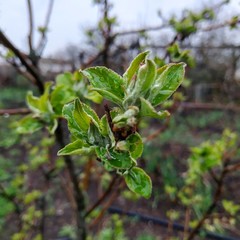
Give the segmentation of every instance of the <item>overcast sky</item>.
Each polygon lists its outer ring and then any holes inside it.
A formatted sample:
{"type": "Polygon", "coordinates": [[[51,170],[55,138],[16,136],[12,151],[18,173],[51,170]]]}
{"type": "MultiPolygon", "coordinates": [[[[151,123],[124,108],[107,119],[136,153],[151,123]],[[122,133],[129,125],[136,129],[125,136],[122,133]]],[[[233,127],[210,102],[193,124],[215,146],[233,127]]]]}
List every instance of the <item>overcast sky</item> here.
{"type": "MultiPolygon", "coordinates": [[[[68,44],[79,44],[83,35],[83,30],[87,27],[94,26],[100,16],[100,14],[97,7],[92,4],[93,0],[55,0],[49,28],[48,39],[48,43],[45,51],[45,55],[53,54],[55,52],[62,49],[68,44]]],[[[124,29],[130,29],[152,25],[156,25],[160,23],[157,13],[158,9],[166,16],[170,14],[178,13],[185,8],[195,9],[199,9],[201,6],[219,2],[219,0],[207,0],[203,1],[195,0],[112,0],[114,7],[112,14],[117,16],[120,27],[124,29]]],[[[16,45],[22,49],[27,49],[28,18],[26,6],[26,0],[0,0],[0,27],[5,33],[16,45]]],[[[43,24],[44,21],[49,0],[32,0],[34,9],[35,25],[35,29],[43,24]]],[[[240,10],[240,0],[231,0],[235,10],[240,10]]],[[[35,34],[35,42],[38,36],[39,35],[35,34]]]]}

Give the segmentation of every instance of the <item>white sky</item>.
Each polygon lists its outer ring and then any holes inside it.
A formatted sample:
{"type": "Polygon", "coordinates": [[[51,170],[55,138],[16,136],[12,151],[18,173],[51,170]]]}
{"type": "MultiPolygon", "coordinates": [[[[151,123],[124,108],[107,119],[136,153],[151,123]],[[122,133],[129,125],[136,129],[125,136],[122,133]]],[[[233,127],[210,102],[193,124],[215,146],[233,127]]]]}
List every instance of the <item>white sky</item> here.
{"type": "MultiPolygon", "coordinates": [[[[94,26],[100,16],[100,14],[97,7],[92,4],[92,0],[55,0],[49,28],[48,41],[45,51],[45,55],[48,55],[62,49],[68,44],[79,44],[82,38],[84,28],[94,26]]],[[[152,25],[158,25],[160,22],[156,12],[160,9],[164,16],[175,13],[177,14],[185,8],[192,9],[199,9],[204,3],[208,5],[212,3],[219,3],[221,0],[206,0],[202,1],[196,0],[111,0],[114,5],[112,14],[117,16],[120,28],[125,29],[130,29],[152,25]]],[[[26,0],[0,0],[0,27],[11,40],[20,48],[26,50],[27,46],[28,20],[26,0]]],[[[34,10],[35,22],[35,29],[43,24],[44,21],[49,0],[32,0],[34,10]]],[[[235,10],[240,10],[240,0],[231,0],[235,10]]],[[[35,33],[35,42],[39,36],[35,33]]]]}

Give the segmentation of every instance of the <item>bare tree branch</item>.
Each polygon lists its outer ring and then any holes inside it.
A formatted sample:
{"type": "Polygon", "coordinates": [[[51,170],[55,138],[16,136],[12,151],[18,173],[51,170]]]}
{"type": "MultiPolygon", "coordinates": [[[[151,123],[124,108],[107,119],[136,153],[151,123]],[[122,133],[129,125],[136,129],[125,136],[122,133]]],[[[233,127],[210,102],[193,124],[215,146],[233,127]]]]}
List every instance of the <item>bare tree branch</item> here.
{"type": "Polygon", "coordinates": [[[28,20],[29,24],[29,32],[28,36],[29,50],[30,55],[33,51],[33,24],[34,26],[33,21],[33,13],[31,0],[27,0],[28,13],[29,21],[28,20]]]}
{"type": "Polygon", "coordinates": [[[19,108],[15,109],[0,109],[0,115],[22,115],[29,114],[31,111],[29,109],[25,108],[19,108]]]}
{"type": "Polygon", "coordinates": [[[45,47],[46,43],[46,32],[48,29],[48,28],[50,21],[51,16],[54,4],[54,0],[49,0],[49,4],[47,13],[46,15],[45,22],[43,26],[42,33],[41,31],[42,35],[40,41],[39,41],[37,49],[36,49],[39,56],[41,56],[45,47]]]}
{"type": "Polygon", "coordinates": [[[22,64],[30,74],[34,77],[35,81],[35,84],[38,88],[41,93],[43,93],[44,89],[43,83],[39,72],[38,71],[34,66],[28,63],[28,60],[25,55],[22,54],[4,34],[0,29],[0,44],[1,44],[13,52],[18,58],[22,64]]]}
{"type": "Polygon", "coordinates": [[[144,32],[156,31],[169,27],[169,25],[168,24],[164,24],[164,25],[155,26],[151,26],[143,28],[130,30],[126,31],[119,32],[114,34],[113,36],[114,38],[118,36],[122,36],[126,35],[137,34],[144,32]]]}
{"type": "Polygon", "coordinates": [[[114,185],[116,181],[119,176],[117,175],[115,175],[109,185],[107,189],[100,197],[89,209],[86,213],[85,216],[86,217],[95,209],[102,203],[111,192],[114,185]]]}

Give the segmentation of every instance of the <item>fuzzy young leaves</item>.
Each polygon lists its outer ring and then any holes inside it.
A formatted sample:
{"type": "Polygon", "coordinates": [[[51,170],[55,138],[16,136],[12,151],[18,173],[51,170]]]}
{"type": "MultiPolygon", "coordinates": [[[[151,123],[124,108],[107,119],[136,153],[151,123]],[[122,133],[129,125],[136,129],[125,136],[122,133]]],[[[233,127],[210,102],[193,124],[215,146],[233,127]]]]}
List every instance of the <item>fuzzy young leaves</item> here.
{"type": "Polygon", "coordinates": [[[32,92],[29,92],[27,95],[27,103],[29,107],[33,112],[37,114],[42,113],[47,113],[45,112],[52,113],[53,113],[53,110],[49,100],[51,83],[49,82],[48,81],[45,85],[45,87],[44,94],[39,97],[37,97],[33,96],[32,92]]]}
{"type": "Polygon", "coordinates": [[[131,134],[126,140],[131,157],[135,159],[139,158],[142,154],[143,150],[143,142],[141,136],[137,133],[133,134],[131,134]]]}
{"type": "Polygon", "coordinates": [[[143,117],[150,117],[158,119],[162,119],[167,117],[171,115],[170,114],[169,112],[165,110],[166,111],[161,111],[157,112],[151,104],[150,102],[143,98],[140,98],[141,103],[140,116],[143,117]]]}
{"type": "Polygon", "coordinates": [[[140,93],[143,97],[147,91],[148,91],[155,79],[156,75],[156,67],[155,63],[151,60],[147,59],[145,64],[144,65],[140,67],[139,72],[138,70],[137,80],[135,84],[135,89],[134,89],[137,94],[140,93]]]}
{"type": "Polygon", "coordinates": [[[77,138],[82,138],[87,139],[88,130],[91,122],[97,126],[98,128],[100,124],[100,121],[96,113],[89,107],[85,104],[79,101],[81,100],[77,99],[74,99],[76,100],[72,102],[65,105],[63,109],[63,116],[67,119],[70,132],[77,138]]]}
{"type": "Polygon", "coordinates": [[[111,101],[121,106],[124,96],[124,79],[119,75],[113,71],[104,67],[92,67],[87,69],[86,69],[82,72],[89,80],[93,87],[93,90],[97,91],[99,93],[104,97],[110,101],[111,101]]]}
{"type": "Polygon", "coordinates": [[[62,149],[58,151],[58,156],[65,155],[82,154],[88,154],[95,150],[93,146],[90,146],[82,141],[82,140],[79,139],[67,145],[62,149]]]}
{"type": "Polygon", "coordinates": [[[124,175],[125,181],[130,190],[146,198],[148,198],[151,196],[152,188],[152,183],[150,178],[142,169],[137,167],[134,167],[130,169],[128,173],[124,175]]]}
{"type": "Polygon", "coordinates": [[[30,134],[35,132],[39,130],[43,127],[43,123],[42,123],[37,119],[32,116],[33,115],[29,115],[20,120],[19,124],[18,122],[17,132],[21,134],[30,134]]]}
{"type": "Polygon", "coordinates": [[[160,104],[166,100],[175,92],[182,82],[184,78],[185,68],[185,64],[183,63],[178,63],[176,64],[170,64],[166,66],[162,67],[164,71],[159,71],[160,74],[158,74],[155,81],[150,93],[149,100],[153,106],[156,106],[160,104]]]}
{"type": "Polygon", "coordinates": [[[146,52],[141,53],[134,58],[134,59],[131,63],[129,67],[123,75],[123,77],[127,83],[128,86],[131,80],[138,70],[140,66],[140,65],[146,58],[149,53],[149,51],[144,51],[146,52]]]}
{"type": "Polygon", "coordinates": [[[113,149],[99,148],[97,148],[96,151],[97,155],[103,162],[112,167],[118,169],[128,169],[132,167],[134,163],[134,161],[131,157],[129,152],[123,151],[117,151],[113,149]]]}

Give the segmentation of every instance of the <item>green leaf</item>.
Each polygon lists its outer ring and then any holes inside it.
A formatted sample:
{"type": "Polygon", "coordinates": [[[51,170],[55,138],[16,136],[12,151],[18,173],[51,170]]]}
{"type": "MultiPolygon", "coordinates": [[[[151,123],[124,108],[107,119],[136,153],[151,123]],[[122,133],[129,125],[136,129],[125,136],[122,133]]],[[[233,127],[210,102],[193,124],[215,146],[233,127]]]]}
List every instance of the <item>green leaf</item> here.
{"type": "Polygon", "coordinates": [[[83,132],[87,132],[89,128],[91,119],[90,118],[86,113],[83,108],[83,106],[79,99],[76,99],[74,102],[74,106],[73,115],[74,119],[80,128],[83,132]]]}
{"type": "Polygon", "coordinates": [[[126,81],[127,82],[127,86],[128,86],[132,78],[137,72],[140,66],[140,65],[146,58],[149,53],[149,51],[145,51],[145,52],[138,54],[133,60],[130,64],[130,65],[126,71],[123,75],[123,77],[126,81]]]}
{"type": "Polygon", "coordinates": [[[50,101],[50,89],[52,84],[51,82],[47,82],[46,84],[45,82],[45,89],[43,95],[40,96],[39,101],[39,108],[41,112],[44,112],[53,113],[53,111],[50,101]]]}
{"type": "Polygon", "coordinates": [[[90,127],[88,131],[88,143],[92,145],[101,146],[105,146],[110,143],[110,142],[109,138],[104,137],[101,133],[99,129],[96,125],[92,124],[90,124],[90,127]]]}
{"type": "Polygon", "coordinates": [[[140,116],[143,117],[150,117],[158,119],[162,119],[167,117],[171,115],[170,114],[169,112],[165,110],[166,111],[161,111],[157,112],[151,104],[150,102],[143,98],[140,98],[141,103],[140,116]]]}
{"type": "Polygon", "coordinates": [[[56,80],[57,85],[61,85],[66,87],[64,88],[72,88],[72,87],[74,83],[73,77],[72,73],[68,72],[65,72],[67,73],[57,75],[56,80]]]}
{"type": "Polygon", "coordinates": [[[102,94],[101,96],[97,91],[91,91],[91,89],[87,89],[90,91],[86,92],[88,93],[84,95],[84,97],[94,102],[95,103],[100,104],[103,100],[102,94]]]}
{"type": "Polygon", "coordinates": [[[100,125],[101,133],[103,136],[107,136],[109,132],[108,127],[109,129],[109,125],[105,114],[101,119],[100,121],[100,125]]]}
{"type": "Polygon", "coordinates": [[[175,64],[169,64],[168,67],[161,73],[160,71],[160,75],[158,75],[156,79],[150,95],[149,99],[153,106],[157,106],[158,105],[167,99],[175,92],[182,82],[184,78],[185,68],[185,64],[183,63],[179,63],[175,64]]]}
{"type": "Polygon", "coordinates": [[[105,138],[106,136],[110,144],[110,146],[114,146],[115,144],[115,138],[109,125],[105,114],[101,119],[100,126],[100,131],[101,133],[105,138]]]}
{"type": "Polygon", "coordinates": [[[19,124],[18,122],[17,132],[23,134],[29,133],[30,134],[35,132],[39,130],[43,127],[43,123],[41,123],[38,119],[33,117],[32,115],[29,115],[20,120],[19,124]]]}
{"type": "Polygon", "coordinates": [[[75,103],[74,101],[64,105],[63,110],[62,112],[64,117],[67,119],[68,123],[68,127],[72,135],[76,137],[77,138],[81,138],[86,137],[86,131],[84,134],[82,130],[75,120],[73,114],[75,107],[75,103]]]}
{"type": "Polygon", "coordinates": [[[37,114],[44,113],[53,113],[53,110],[49,100],[50,95],[49,97],[50,88],[52,84],[53,83],[47,82],[45,85],[45,89],[43,95],[42,95],[39,97],[37,97],[33,96],[32,92],[28,92],[27,97],[27,102],[28,106],[33,112],[37,114]]]}
{"type": "Polygon", "coordinates": [[[127,185],[130,190],[146,198],[150,198],[152,190],[152,183],[150,178],[142,169],[137,167],[132,167],[126,175],[124,175],[124,178],[127,185]]]}
{"type": "Polygon", "coordinates": [[[144,63],[144,65],[140,67],[139,72],[138,70],[137,80],[135,84],[134,91],[135,94],[140,94],[143,96],[149,89],[153,83],[155,79],[156,75],[156,67],[155,63],[151,60],[147,60],[145,65],[144,63]]]}
{"type": "Polygon", "coordinates": [[[104,97],[109,100],[118,104],[123,100],[124,96],[124,79],[119,75],[113,71],[104,67],[93,67],[91,68],[85,69],[85,70],[81,72],[88,78],[92,85],[94,89],[92,90],[95,90],[101,94],[104,97]]]}
{"type": "Polygon", "coordinates": [[[92,89],[96,91],[108,100],[115,103],[120,106],[122,105],[122,99],[118,98],[115,94],[113,94],[110,92],[103,89],[98,88],[94,88],[92,89]]]}
{"type": "Polygon", "coordinates": [[[115,151],[114,149],[98,148],[97,147],[96,152],[98,157],[104,162],[105,162],[111,166],[111,167],[119,169],[126,169],[130,168],[134,164],[134,160],[131,157],[129,152],[123,151],[115,151]]]}
{"type": "Polygon", "coordinates": [[[67,88],[63,85],[60,85],[56,87],[51,94],[51,98],[50,100],[54,110],[57,115],[61,115],[62,113],[62,109],[64,105],[65,104],[69,102],[74,100],[76,98],[76,94],[71,90],[67,88]]]}
{"type": "Polygon", "coordinates": [[[81,104],[82,107],[84,111],[95,125],[96,126],[99,128],[100,128],[100,120],[98,116],[94,110],[90,107],[84,103],[78,100],[81,104]]]}
{"type": "Polygon", "coordinates": [[[41,111],[40,112],[39,102],[39,98],[32,95],[34,94],[32,92],[28,92],[26,97],[26,101],[28,106],[32,112],[33,111],[35,113],[40,113],[41,111]]]}
{"type": "Polygon", "coordinates": [[[52,118],[50,123],[48,124],[47,128],[50,133],[50,134],[54,134],[54,133],[58,126],[58,122],[57,119],[52,118]]]}
{"type": "Polygon", "coordinates": [[[142,155],[143,149],[143,142],[141,136],[137,133],[133,134],[132,133],[129,137],[128,136],[126,140],[128,147],[128,149],[132,158],[136,159],[140,157],[142,155]]]}
{"type": "Polygon", "coordinates": [[[65,155],[82,154],[88,154],[95,150],[93,149],[96,147],[90,146],[88,145],[81,140],[79,139],[65,146],[65,147],[58,151],[57,155],[60,156],[65,155]]]}
{"type": "Polygon", "coordinates": [[[1,207],[0,210],[0,218],[3,219],[7,218],[7,215],[13,212],[14,212],[15,208],[14,204],[10,201],[6,199],[5,198],[0,196],[0,206],[4,206],[5,207],[1,207]]]}
{"type": "Polygon", "coordinates": [[[90,124],[93,123],[99,130],[100,132],[100,121],[97,115],[93,109],[92,109],[87,105],[83,103],[78,99],[74,99],[76,100],[72,102],[64,105],[63,110],[63,116],[67,119],[68,123],[68,127],[71,133],[77,138],[84,138],[86,141],[88,138],[88,131],[90,127],[90,124]]]}
{"type": "Polygon", "coordinates": [[[39,199],[42,194],[42,192],[37,190],[33,190],[32,192],[27,193],[24,197],[24,203],[28,205],[29,204],[38,199],[39,199]]]}

